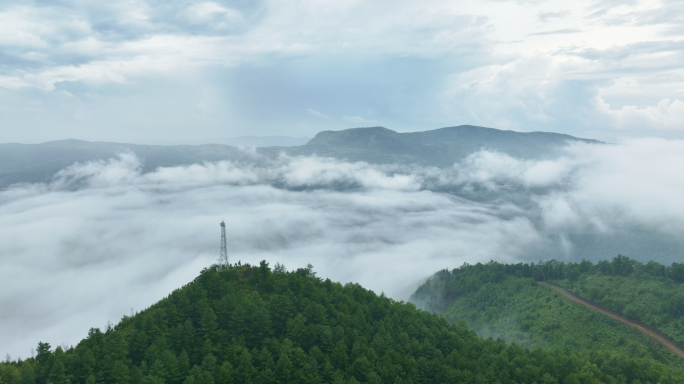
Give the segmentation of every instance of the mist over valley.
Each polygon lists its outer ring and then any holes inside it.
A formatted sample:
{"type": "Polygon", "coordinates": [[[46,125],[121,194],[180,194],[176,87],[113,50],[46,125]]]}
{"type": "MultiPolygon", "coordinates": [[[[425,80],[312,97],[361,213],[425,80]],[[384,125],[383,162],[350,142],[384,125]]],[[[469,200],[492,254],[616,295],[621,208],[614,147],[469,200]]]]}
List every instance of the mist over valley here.
{"type": "MultiPolygon", "coordinates": [[[[335,157],[320,155],[305,147],[255,149],[217,146],[220,150],[204,152],[207,146],[155,147],[157,158],[180,165],[150,167],[138,147],[124,144],[74,143],[89,150],[60,152],[96,158],[65,166],[45,182],[19,182],[0,192],[0,256],[2,260],[2,306],[6,323],[2,337],[11,355],[28,356],[28,348],[38,340],[49,340],[55,345],[77,341],[90,326],[115,321],[125,314],[143,309],[193,277],[218,257],[218,222],[226,220],[230,261],[256,264],[264,259],[296,269],[312,263],[320,276],[343,282],[352,281],[399,300],[406,300],[421,281],[439,269],[493,260],[513,263],[555,259],[567,261],[602,260],[621,253],[642,261],[653,260],[668,264],[681,258],[684,207],[679,203],[680,180],[661,165],[684,166],[684,142],[645,138],[612,145],[557,135],[555,141],[536,142],[512,155],[496,145],[497,135],[514,135],[510,132],[480,128],[494,138],[473,146],[450,166],[434,165],[434,157],[411,162],[422,154],[423,143],[387,145],[377,138],[389,130],[370,128],[323,134],[366,136],[354,144],[329,140],[328,153],[335,152],[335,157]],[[391,163],[384,160],[403,156],[404,161],[391,163]],[[180,151],[197,157],[169,155],[180,151]],[[353,156],[366,157],[366,161],[348,159],[353,156]]],[[[15,159],[32,159],[27,153],[40,154],[45,165],[51,153],[33,150],[15,151],[15,159]]],[[[35,177],[28,165],[25,178],[35,177]]],[[[523,138],[542,134],[514,134],[523,138]]]]}

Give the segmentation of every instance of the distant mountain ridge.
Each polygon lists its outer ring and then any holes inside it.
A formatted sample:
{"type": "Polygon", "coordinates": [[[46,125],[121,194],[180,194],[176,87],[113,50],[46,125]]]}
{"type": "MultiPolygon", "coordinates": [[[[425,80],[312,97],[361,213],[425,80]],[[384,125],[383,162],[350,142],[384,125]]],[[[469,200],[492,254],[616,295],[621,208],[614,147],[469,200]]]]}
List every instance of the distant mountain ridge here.
{"type": "MultiPolygon", "coordinates": [[[[257,153],[273,158],[283,153],[293,156],[324,156],[353,161],[365,161],[371,163],[396,163],[446,167],[483,148],[499,151],[516,157],[527,158],[540,158],[552,156],[558,148],[570,142],[601,143],[595,140],[584,139],[562,134],[546,132],[525,133],[465,125],[420,132],[401,133],[382,127],[355,128],[338,131],[322,131],[304,145],[288,147],[261,147],[256,149],[257,153]]],[[[236,161],[255,161],[254,156],[238,147],[218,144],[188,145],[145,145],[74,140],[60,140],[37,144],[0,144],[0,188],[23,182],[49,182],[56,172],[74,163],[112,158],[123,152],[133,152],[144,161],[143,172],[149,172],[159,167],[166,167],[211,161],[231,160],[236,161]]]]}
{"type": "Polygon", "coordinates": [[[463,125],[418,132],[401,133],[382,127],[355,128],[338,131],[326,131],[320,132],[304,146],[289,148],[288,153],[301,155],[312,154],[367,161],[375,163],[415,163],[423,165],[450,166],[469,155],[482,149],[491,149],[521,158],[542,158],[552,156],[556,150],[570,142],[579,142],[597,144],[604,144],[599,141],[574,137],[569,135],[547,132],[524,132],[508,131],[468,125],[463,125]]]}
{"type": "Polygon", "coordinates": [[[377,138],[387,139],[398,142],[413,144],[439,144],[447,142],[462,142],[470,144],[491,144],[508,140],[529,141],[535,140],[549,144],[557,144],[561,141],[579,141],[593,143],[600,143],[599,141],[574,137],[569,135],[549,132],[521,132],[467,125],[462,125],[425,131],[401,133],[382,127],[353,128],[340,131],[321,131],[306,144],[309,145],[360,145],[370,138],[368,144],[372,145],[379,142],[377,138]]]}

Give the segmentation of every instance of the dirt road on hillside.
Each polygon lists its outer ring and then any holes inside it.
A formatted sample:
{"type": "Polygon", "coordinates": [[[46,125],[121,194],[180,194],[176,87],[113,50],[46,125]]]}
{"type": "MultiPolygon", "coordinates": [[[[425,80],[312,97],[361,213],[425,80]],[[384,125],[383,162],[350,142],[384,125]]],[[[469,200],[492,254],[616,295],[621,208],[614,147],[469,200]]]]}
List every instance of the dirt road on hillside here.
{"type": "Polygon", "coordinates": [[[619,313],[588,301],[577,295],[561,287],[551,283],[545,282],[538,282],[538,283],[552,288],[558,291],[570,300],[577,302],[591,309],[611,317],[637,329],[647,334],[680,356],[684,358],[684,350],[679,347],[664,334],[646,325],[630,319],[619,313]]]}

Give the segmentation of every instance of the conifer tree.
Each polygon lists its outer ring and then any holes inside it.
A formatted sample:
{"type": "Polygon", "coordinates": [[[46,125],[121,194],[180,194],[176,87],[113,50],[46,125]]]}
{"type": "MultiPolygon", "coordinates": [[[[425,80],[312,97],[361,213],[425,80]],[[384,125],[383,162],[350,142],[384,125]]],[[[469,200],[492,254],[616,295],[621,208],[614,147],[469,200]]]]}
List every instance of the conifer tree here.
{"type": "Polygon", "coordinates": [[[216,384],[234,384],[234,377],[235,373],[232,365],[229,361],[225,361],[218,369],[217,375],[217,379],[216,384]]]}
{"type": "Polygon", "coordinates": [[[286,353],[282,353],[276,365],[276,369],[275,373],[279,384],[290,384],[292,381],[293,367],[292,363],[286,353]]]}
{"type": "Polygon", "coordinates": [[[249,351],[245,350],[239,357],[238,364],[235,370],[235,378],[234,380],[235,384],[252,384],[255,377],[256,370],[255,369],[252,362],[252,357],[249,351]]]}
{"type": "Polygon", "coordinates": [[[130,384],[130,374],[128,366],[121,360],[117,360],[114,364],[111,374],[112,375],[111,382],[114,384],[130,384]]]}
{"type": "Polygon", "coordinates": [[[68,384],[69,382],[67,375],[66,376],[65,366],[61,359],[55,358],[53,357],[54,361],[50,370],[49,376],[48,377],[47,384],[68,384]]]}
{"type": "Polygon", "coordinates": [[[348,358],[347,351],[347,347],[344,340],[339,340],[335,345],[332,351],[330,359],[332,363],[336,368],[341,369],[345,369],[347,364],[348,358]]]}
{"type": "Polygon", "coordinates": [[[200,335],[206,340],[213,340],[216,336],[216,332],[218,325],[216,321],[217,317],[211,307],[207,306],[204,310],[200,323],[200,335]]]}
{"type": "Polygon", "coordinates": [[[215,384],[214,378],[213,377],[209,372],[203,371],[202,370],[195,378],[195,384],[215,384]]]}

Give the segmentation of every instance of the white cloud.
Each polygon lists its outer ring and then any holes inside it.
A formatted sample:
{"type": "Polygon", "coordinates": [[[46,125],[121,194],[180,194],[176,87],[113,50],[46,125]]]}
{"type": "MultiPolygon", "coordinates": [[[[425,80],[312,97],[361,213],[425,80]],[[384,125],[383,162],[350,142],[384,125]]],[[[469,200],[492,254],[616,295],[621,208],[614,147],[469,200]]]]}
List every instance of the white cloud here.
{"type": "Polygon", "coordinates": [[[599,98],[598,102],[604,112],[613,118],[617,127],[624,129],[635,128],[643,128],[655,130],[672,130],[679,131],[684,130],[684,102],[677,100],[672,101],[667,98],[663,99],[656,105],[643,108],[639,108],[635,106],[624,106],[619,109],[611,109],[609,105],[599,98]]]}
{"type": "Polygon", "coordinates": [[[178,18],[183,20],[196,27],[218,31],[230,32],[244,28],[246,21],[240,11],[224,7],[214,2],[203,2],[192,4],[188,6],[179,13],[178,18]]]}
{"type": "Polygon", "coordinates": [[[618,230],[627,225],[639,225],[675,235],[684,231],[684,205],[678,197],[684,187],[684,180],[676,176],[684,164],[684,141],[656,139],[629,139],[617,145],[600,145],[588,144],[570,145],[560,152],[556,160],[520,160],[501,153],[481,152],[472,155],[456,166],[458,183],[491,183],[520,185],[526,188],[548,188],[547,192],[541,193],[535,198],[541,209],[541,218],[554,230],[571,230],[584,226],[584,230],[597,229],[601,231],[618,230]]]}
{"type": "Polygon", "coordinates": [[[343,120],[349,123],[355,124],[364,125],[376,124],[376,122],[371,120],[366,119],[360,116],[343,116],[343,120]]]}
{"type": "Polygon", "coordinates": [[[521,160],[505,154],[484,150],[471,155],[455,166],[458,173],[458,182],[477,182],[481,183],[492,182],[509,182],[520,183],[530,187],[548,186],[560,184],[573,169],[573,163],[564,158],[560,160],[521,160]]]}
{"type": "Polygon", "coordinates": [[[10,2],[0,10],[0,117],[8,128],[0,130],[3,141],[41,141],[71,137],[96,140],[141,141],[171,135],[177,140],[192,140],[194,135],[213,137],[253,135],[311,136],[321,130],[340,129],[353,125],[383,125],[402,131],[471,124],[526,131],[555,131],[598,138],[654,135],[683,138],[678,102],[684,82],[684,36],[677,4],[639,0],[628,6],[611,6],[593,1],[561,2],[457,2],[430,0],[421,2],[257,0],[253,1],[125,2],[61,1],[55,4],[10,2]],[[198,97],[204,104],[215,106],[196,119],[198,97]],[[314,119],[301,116],[309,109],[331,118],[314,119]]]}
{"type": "MultiPolygon", "coordinates": [[[[489,258],[510,260],[538,236],[527,218],[501,219],[484,207],[451,196],[420,190],[423,175],[398,166],[376,166],[317,158],[282,158],[264,165],[223,162],[161,169],[141,175],[139,159],[125,154],[118,159],[73,165],[59,173],[50,185],[23,185],[0,192],[0,307],[3,326],[0,335],[7,353],[24,356],[39,341],[76,343],[93,326],[104,326],[107,320],[115,321],[133,308],[142,309],[193,278],[201,268],[217,259],[218,222],[226,220],[231,260],[281,262],[292,268],[314,264],[319,275],[342,281],[355,281],[392,295],[409,283],[444,267],[489,258]]],[[[499,212],[517,211],[512,207],[499,207],[499,212]]]]}
{"type": "Polygon", "coordinates": [[[186,12],[187,16],[194,21],[207,21],[217,16],[230,20],[241,20],[241,13],[235,10],[226,8],[214,2],[202,2],[204,3],[193,4],[187,7],[186,12]]]}
{"type": "Polygon", "coordinates": [[[91,326],[103,326],[133,309],[142,309],[193,278],[201,268],[217,259],[219,221],[227,221],[230,260],[284,262],[290,269],[312,263],[320,275],[339,281],[353,281],[394,296],[410,283],[437,270],[492,259],[510,262],[543,258],[613,257],[616,253],[668,262],[673,256],[654,254],[666,241],[681,258],[681,234],[684,228],[683,180],[676,175],[684,165],[684,141],[641,138],[616,145],[572,145],[560,151],[557,158],[537,161],[516,159],[500,153],[479,152],[448,169],[343,162],[327,158],[289,157],[245,163],[220,162],[159,169],[142,175],[138,158],[125,154],[113,160],[76,164],[60,172],[51,184],[18,185],[0,193],[0,315],[4,325],[0,332],[6,352],[25,357],[38,341],[77,343],[91,326]],[[468,196],[484,184],[485,193],[470,200],[435,191],[447,189],[468,196]],[[581,236],[593,236],[602,247],[589,249],[581,236]],[[638,237],[647,230],[651,240],[638,237]],[[636,255],[628,250],[644,249],[636,255]]]}
{"type": "Polygon", "coordinates": [[[314,109],[308,109],[307,112],[311,115],[318,118],[326,120],[330,120],[330,117],[314,109]]]}

